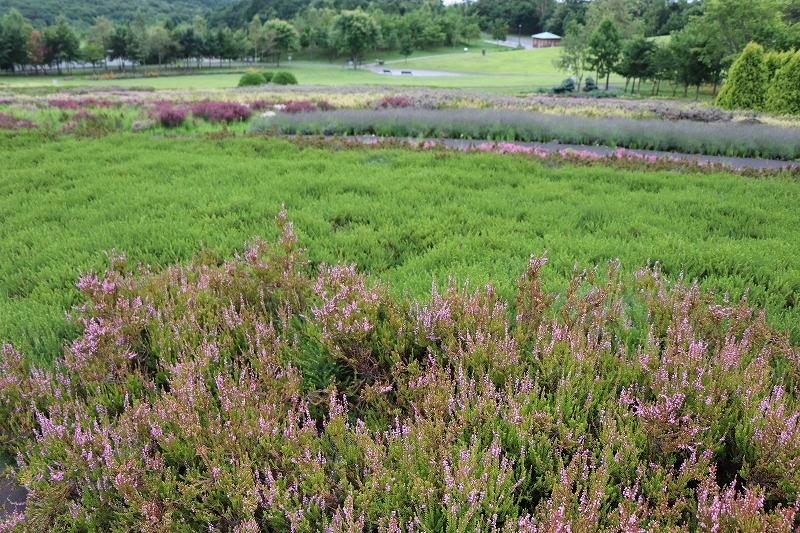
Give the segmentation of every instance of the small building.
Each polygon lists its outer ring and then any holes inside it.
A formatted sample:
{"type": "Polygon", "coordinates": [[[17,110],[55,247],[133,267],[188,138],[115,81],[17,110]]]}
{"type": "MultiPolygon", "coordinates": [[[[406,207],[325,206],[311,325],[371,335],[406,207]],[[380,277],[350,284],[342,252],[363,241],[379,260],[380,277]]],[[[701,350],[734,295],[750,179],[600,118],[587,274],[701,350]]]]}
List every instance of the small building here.
{"type": "Polygon", "coordinates": [[[532,36],[532,44],[533,48],[552,47],[560,45],[561,37],[552,33],[544,32],[532,36]]]}

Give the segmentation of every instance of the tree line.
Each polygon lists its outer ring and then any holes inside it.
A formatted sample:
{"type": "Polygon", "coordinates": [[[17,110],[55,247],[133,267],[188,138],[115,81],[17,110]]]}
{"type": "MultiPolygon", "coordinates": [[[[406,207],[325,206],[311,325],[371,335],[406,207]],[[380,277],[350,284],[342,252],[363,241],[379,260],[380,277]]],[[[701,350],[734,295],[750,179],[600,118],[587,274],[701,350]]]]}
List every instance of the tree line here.
{"type": "Polygon", "coordinates": [[[800,2],[785,2],[781,0],[707,0],[692,6],[682,27],[671,31],[668,39],[656,40],[648,37],[642,20],[637,17],[632,4],[626,0],[594,0],[583,18],[572,17],[567,20],[561,50],[555,64],[563,70],[574,74],[579,84],[585,72],[593,72],[608,85],[610,74],[614,73],[626,78],[625,90],[640,91],[642,80],[652,82],[651,92],[659,95],[664,81],[671,89],[674,96],[680,87],[686,97],[690,87],[695,89],[695,101],[702,85],[712,85],[714,93],[748,43],[755,42],[777,52],[800,49],[800,2]]]}
{"type": "MultiPolygon", "coordinates": [[[[446,7],[439,0],[242,0],[203,17],[198,15],[180,23],[169,17],[153,21],[137,10],[129,21],[113,21],[103,16],[96,17],[91,26],[75,25],[62,14],[50,24],[32,23],[15,9],[7,11],[0,24],[0,68],[8,71],[70,67],[75,62],[91,63],[94,69],[106,59],[123,60],[133,65],[183,62],[200,66],[204,58],[232,61],[246,58],[279,61],[288,54],[302,49],[312,58],[332,60],[343,55],[357,64],[364,52],[370,50],[394,50],[407,57],[417,50],[473,43],[486,31],[499,41],[516,32],[559,31],[571,24],[584,24],[597,18],[598,6],[606,10],[610,0],[479,0],[446,7]],[[362,35],[352,33],[358,27],[362,35]]],[[[631,16],[653,21],[642,25],[646,33],[659,33],[668,20],[674,26],[681,26],[682,14],[692,6],[684,0],[673,1],[663,14],[652,7],[662,5],[663,0],[611,0],[611,4],[637,5],[631,16]]]]}

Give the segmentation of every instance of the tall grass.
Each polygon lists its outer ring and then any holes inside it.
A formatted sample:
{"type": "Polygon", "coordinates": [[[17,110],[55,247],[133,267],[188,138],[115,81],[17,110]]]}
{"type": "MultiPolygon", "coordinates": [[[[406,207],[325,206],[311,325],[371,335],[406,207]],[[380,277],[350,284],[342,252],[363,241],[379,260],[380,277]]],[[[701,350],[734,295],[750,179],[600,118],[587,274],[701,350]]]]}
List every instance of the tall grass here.
{"type": "Polygon", "coordinates": [[[412,136],[521,141],[549,142],[555,140],[570,144],[603,145],[696,154],[767,158],[789,160],[800,158],[800,129],[737,123],[705,123],[643,119],[639,120],[619,117],[593,118],[567,115],[559,116],[549,114],[497,109],[381,109],[375,110],[341,109],[333,112],[304,114],[299,116],[281,116],[253,121],[252,130],[263,131],[276,128],[283,133],[375,135],[405,137],[412,136]]]}
{"type": "Polygon", "coordinates": [[[479,284],[494,279],[506,297],[514,290],[509,280],[523,270],[529,254],[549,250],[550,266],[544,279],[549,290],[564,287],[575,265],[590,266],[617,257],[628,270],[658,260],[668,278],[686,277],[738,299],[748,288],[750,303],[767,308],[768,320],[800,343],[800,183],[771,179],[755,180],[722,173],[711,175],[621,171],[600,167],[547,168],[539,161],[490,153],[469,154],[363,149],[337,152],[299,147],[283,140],[256,138],[158,138],[137,134],[114,134],[99,138],[47,137],[39,132],[0,133],[3,171],[0,175],[0,339],[37,358],[49,359],[60,352],[62,342],[78,333],[63,314],[82,301],[75,287],[78,273],[107,268],[111,249],[125,251],[130,261],[159,265],[185,261],[198,253],[227,258],[253,235],[272,236],[272,218],[284,202],[313,263],[349,261],[415,296],[429,294],[432,278],[442,285],[450,275],[479,284]]]}

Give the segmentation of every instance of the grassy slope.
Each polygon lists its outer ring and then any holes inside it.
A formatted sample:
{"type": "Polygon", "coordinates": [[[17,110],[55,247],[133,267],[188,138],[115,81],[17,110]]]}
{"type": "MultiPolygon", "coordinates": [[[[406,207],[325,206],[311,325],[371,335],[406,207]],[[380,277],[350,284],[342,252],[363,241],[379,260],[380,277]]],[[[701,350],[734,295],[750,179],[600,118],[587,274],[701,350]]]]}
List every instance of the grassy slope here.
{"type": "Polygon", "coordinates": [[[628,271],[651,259],[660,261],[673,279],[683,268],[689,278],[699,277],[705,286],[717,286],[737,299],[748,285],[752,300],[767,306],[771,319],[782,328],[792,325],[795,342],[800,340],[800,308],[794,307],[800,292],[800,217],[796,208],[800,199],[800,183],[750,179],[721,174],[712,176],[621,172],[603,168],[548,168],[523,158],[489,154],[439,156],[405,151],[300,151],[288,142],[255,138],[215,141],[189,138],[173,139],[127,134],[95,139],[58,138],[46,141],[36,136],[2,137],[4,171],[0,176],[0,338],[40,356],[57,352],[62,338],[74,334],[64,319],[64,310],[79,302],[74,286],[78,271],[107,266],[106,250],[125,250],[132,262],[171,263],[191,257],[203,245],[226,257],[255,234],[272,236],[272,218],[284,203],[314,261],[351,261],[417,296],[429,291],[432,276],[443,283],[449,273],[481,283],[494,278],[505,292],[524,268],[528,255],[548,250],[553,264],[547,269],[551,288],[559,287],[577,264],[588,267],[619,256],[628,271]]]}

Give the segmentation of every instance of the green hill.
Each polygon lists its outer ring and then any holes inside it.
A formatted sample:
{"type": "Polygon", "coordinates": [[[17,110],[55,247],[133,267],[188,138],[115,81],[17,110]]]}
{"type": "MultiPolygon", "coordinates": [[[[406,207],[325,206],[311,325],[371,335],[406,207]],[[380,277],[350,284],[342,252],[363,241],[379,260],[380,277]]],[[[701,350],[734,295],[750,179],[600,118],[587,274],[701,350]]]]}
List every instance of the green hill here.
{"type": "Polygon", "coordinates": [[[37,0],[33,2],[29,0],[0,0],[0,16],[15,7],[27,18],[37,25],[52,24],[58,15],[63,14],[72,22],[81,27],[91,25],[97,16],[105,16],[113,21],[124,22],[132,20],[136,10],[141,9],[147,19],[155,19],[161,17],[168,17],[178,21],[189,20],[196,15],[208,15],[213,9],[221,7],[232,2],[232,0],[37,0]]]}

